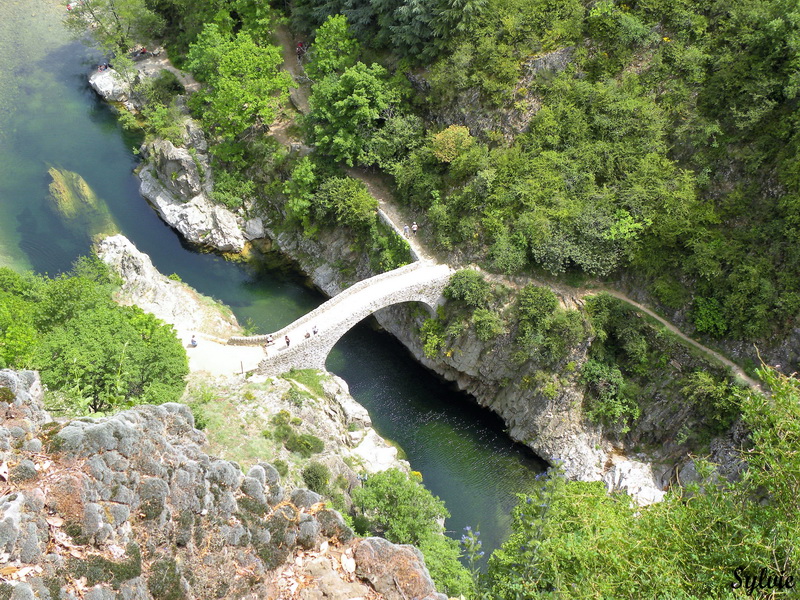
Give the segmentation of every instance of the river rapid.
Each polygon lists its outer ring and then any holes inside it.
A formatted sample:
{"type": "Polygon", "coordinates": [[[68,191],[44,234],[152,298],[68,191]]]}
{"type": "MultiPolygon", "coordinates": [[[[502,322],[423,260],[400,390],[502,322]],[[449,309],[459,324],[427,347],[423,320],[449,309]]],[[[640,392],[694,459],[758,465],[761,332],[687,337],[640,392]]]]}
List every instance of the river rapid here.
{"type": "MultiPolygon", "coordinates": [[[[265,332],[279,329],[325,300],[301,275],[285,268],[239,264],[189,246],[161,221],[138,192],[136,139],[121,130],[111,110],[98,99],[87,84],[87,75],[100,59],[97,52],[69,38],[61,23],[65,8],[51,0],[4,0],[0,4],[0,170],[0,265],[52,274],[68,270],[76,257],[89,252],[91,241],[88,232],[68,228],[50,204],[48,170],[54,167],[78,173],[107,205],[119,230],[150,256],[158,270],[166,274],[175,273],[198,290],[229,305],[239,320],[265,332]]],[[[365,323],[356,327],[337,344],[327,362],[328,369],[346,379],[356,400],[368,409],[378,432],[403,448],[413,469],[422,473],[426,487],[443,499],[452,515],[446,524],[449,533],[458,539],[467,524],[480,531],[486,555],[506,538],[516,494],[528,491],[545,464],[504,434],[502,421],[417,364],[394,338],[365,323]]]]}

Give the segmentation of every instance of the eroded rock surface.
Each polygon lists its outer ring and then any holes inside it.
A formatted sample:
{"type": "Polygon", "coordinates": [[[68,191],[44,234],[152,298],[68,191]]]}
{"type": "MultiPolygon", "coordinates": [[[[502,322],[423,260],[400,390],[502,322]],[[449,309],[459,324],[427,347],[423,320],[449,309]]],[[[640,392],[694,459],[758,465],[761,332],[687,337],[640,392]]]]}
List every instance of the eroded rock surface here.
{"type": "Polygon", "coordinates": [[[129,84],[118,72],[110,68],[100,71],[94,71],[89,78],[89,82],[93,89],[105,100],[111,102],[126,102],[129,98],[131,89],[129,84]]]}
{"type": "Polygon", "coordinates": [[[54,422],[42,408],[41,387],[37,373],[2,370],[0,376],[0,593],[5,597],[73,600],[77,598],[147,600],[158,598],[427,598],[441,600],[416,550],[386,542],[356,539],[337,512],[327,509],[311,491],[285,489],[276,470],[267,462],[252,466],[245,475],[236,464],[204,453],[205,434],[193,428],[193,417],[187,406],[171,403],[159,406],[142,406],[110,417],[54,422]]]}

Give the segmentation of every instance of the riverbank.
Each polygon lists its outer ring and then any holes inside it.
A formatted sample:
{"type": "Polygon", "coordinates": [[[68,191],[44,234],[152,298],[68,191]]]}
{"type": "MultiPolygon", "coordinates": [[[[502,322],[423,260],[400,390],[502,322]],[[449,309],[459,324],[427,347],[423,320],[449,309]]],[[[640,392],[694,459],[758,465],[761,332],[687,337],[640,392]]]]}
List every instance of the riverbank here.
{"type": "Polygon", "coordinates": [[[293,380],[291,374],[280,379],[252,375],[265,356],[263,348],[225,345],[225,338],[243,333],[236,318],[228,308],[200,294],[184,283],[169,279],[154,268],[148,256],[143,254],[123,235],[104,238],[96,246],[97,255],[121,277],[122,285],[115,298],[123,305],[134,305],[172,325],[185,345],[191,371],[184,400],[210,423],[209,434],[215,454],[248,466],[262,460],[281,460],[291,464],[293,481],[300,486],[299,474],[307,460],[301,461],[281,444],[261,435],[274,427],[275,416],[285,412],[287,421],[298,419],[304,425],[300,431],[321,439],[325,444],[323,453],[317,458],[329,466],[334,478],[342,474],[348,482],[356,483],[356,472],[374,473],[391,468],[409,471],[408,462],[399,459],[397,449],[382,439],[374,430],[368,413],[349,394],[346,384],[340,379],[321,373],[315,377],[315,391],[293,380]],[[196,347],[190,343],[193,337],[197,342],[196,347]],[[349,456],[353,468],[346,463],[349,456]]]}

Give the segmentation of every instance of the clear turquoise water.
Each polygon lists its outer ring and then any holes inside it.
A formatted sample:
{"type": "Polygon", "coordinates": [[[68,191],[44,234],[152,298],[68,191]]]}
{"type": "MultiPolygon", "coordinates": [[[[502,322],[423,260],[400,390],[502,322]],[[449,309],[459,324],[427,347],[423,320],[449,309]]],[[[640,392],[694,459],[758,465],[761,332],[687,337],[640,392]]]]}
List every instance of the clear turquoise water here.
{"type": "MultiPolygon", "coordinates": [[[[52,274],[68,269],[76,257],[89,251],[89,237],[70,233],[49,206],[47,169],[53,165],[79,173],[107,204],[122,232],[153,259],[154,264],[164,273],[175,273],[198,290],[229,304],[241,322],[251,321],[263,331],[277,330],[325,300],[297,274],[231,263],[214,254],[200,253],[184,244],[172,230],[165,226],[139,195],[137,181],[132,172],[137,163],[134,140],[120,130],[111,111],[96,99],[85,78],[99,57],[79,43],[70,41],[60,25],[61,7],[51,0],[0,1],[0,121],[0,264],[52,274]]],[[[401,444],[414,470],[422,472],[426,486],[443,499],[453,516],[445,525],[458,538],[466,525],[480,528],[486,551],[497,547],[507,534],[510,509],[515,505],[515,493],[527,490],[543,465],[528,452],[508,439],[498,418],[478,407],[417,364],[393,338],[360,324],[335,347],[327,362],[330,370],[346,379],[355,398],[368,409],[380,434],[401,444]]]]}

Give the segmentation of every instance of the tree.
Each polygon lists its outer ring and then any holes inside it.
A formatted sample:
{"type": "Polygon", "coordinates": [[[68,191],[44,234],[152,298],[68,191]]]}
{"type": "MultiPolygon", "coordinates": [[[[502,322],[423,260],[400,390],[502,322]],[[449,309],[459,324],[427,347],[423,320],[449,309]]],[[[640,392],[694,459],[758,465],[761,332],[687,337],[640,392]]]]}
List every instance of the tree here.
{"type": "Polygon", "coordinates": [[[216,24],[207,24],[196,42],[190,46],[187,67],[208,85],[197,97],[193,105],[200,108],[205,123],[225,141],[231,142],[252,126],[267,126],[274,121],[277,109],[286,99],[291,82],[291,75],[279,69],[283,59],[279,48],[273,45],[259,46],[247,32],[239,32],[233,39],[222,33],[216,24]]]}
{"type": "Polygon", "coordinates": [[[758,373],[772,393],[769,398],[753,390],[729,390],[741,406],[744,424],[751,431],[748,446],[740,453],[742,471],[734,482],[726,480],[708,462],[696,461],[700,480],[685,487],[673,486],[662,502],[646,507],[635,507],[626,494],[608,494],[603,483],[566,482],[557,472],[551,472],[535,494],[520,497],[520,504],[514,509],[512,531],[508,541],[491,556],[489,568],[490,596],[501,600],[568,597],[576,599],[603,598],[737,598],[743,595],[734,587],[738,567],[740,587],[745,573],[757,580],[763,567],[766,579],[791,574],[800,557],[800,524],[795,517],[800,506],[800,454],[797,450],[800,437],[800,382],[763,368],[758,373]]]}
{"type": "Polygon", "coordinates": [[[88,29],[91,35],[106,52],[113,54],[124,55],[137,45],[146,44],[158,37],[164,27],[165,23],[162,17],[150,9],[146,0],[81,0],[73,4],[66,18],[67,26],[78,36],[84,35],[88,29]]]}
{"type": "Polygon", "coordinates": [[[320,80],[330,74],[340,72],[355,65],[357,58],[361,51],[360,45],[350,33],[347,19],[344,15],[328,16],[328,18],[317,31],[314,43],[312,47],[312,58],[305,68],[308,75],[312,80],[320,80]]]}
{"type": "Polygon", "coordinates": [[[365,141],[378,126],[377,122],[393,104],[399,101],[399,93],[386,81],[388,74],[385,68],[374,63],[368,67],[360,62],[339,74],[328,75],[314,87],[309,102],[311,109],[309,117],[312,137],[317,146],[337,161],[344,161],[350,166],[364,159],[365,141]]]}
{"type": "Polygon", "coordinates": [[[368,230],[375,221],[378,205],[377,200],[371,196],[366,187],[361,181],[348,177],[343,178],[331,178],[325,181],[319,188],[314,198],[314,211],[317,221],[324,222],[328,217],[333,217],[337,223],[349,226],[358,231],[368,230]]]}
{"type": "Polygon", "coordinates": [[[42,380],[51,389],[62,391],[75,402],[93,412],[104,412],[136,402],[157,404],[169,401],[177,401],[185,385],[183,379],[188,372],[186,354],[171,328],[137,308],[106,306],[90,312],[82,313],[43,337],[34,365],[42,371],[42,380]]]}
{"type": "Polygon", "coordinates": [[[300,221],[307,232],[310,228],[310,220],[315,188],[317,184],[317,179],[313,162],[306,156],[299,160],[292,172],[290,179],[284,183],[283,190],[287,197],[286,209],[289,217],[300,221]]]}
{"type": "Polygon", "coordinates": [[[363,525],[362,535],[371,532],[378,533],[393,543],[415,545],[422,551],[434,582],[446,590],[450,595],[469,594],[472,590],[472,582],[468,572],[458,561],[459,549],[457,542],[444,536],[441,521],[450,516],[443,502],[424,488],[419,481],[396,469],[390,469],[370,476],[363,485],[352,493],[353,505],[359,509],[360,517],[357,522],[363,525]]]}
{"type": "Polygon", "coordinates": [[[186,354],[172,327],[134,307],[120,307],[111,298],[113,279],[108,267],[97,258],[80,258],[69,273],[53,279],[32,275],[19,276],[7,269],[0,269],[0,362],[4,367],[40,369],[43,383],[67,399],[71,409],[78,413],[107,411],[134,403],[160,403],[178,400],[185,386],[184,377],[189,371],[186,354]]]}

